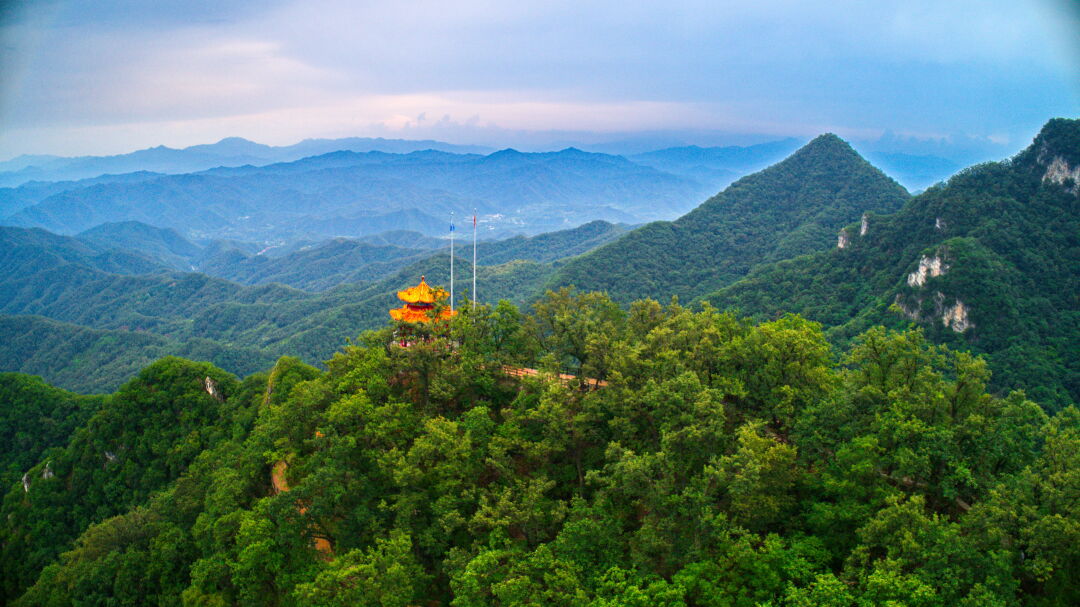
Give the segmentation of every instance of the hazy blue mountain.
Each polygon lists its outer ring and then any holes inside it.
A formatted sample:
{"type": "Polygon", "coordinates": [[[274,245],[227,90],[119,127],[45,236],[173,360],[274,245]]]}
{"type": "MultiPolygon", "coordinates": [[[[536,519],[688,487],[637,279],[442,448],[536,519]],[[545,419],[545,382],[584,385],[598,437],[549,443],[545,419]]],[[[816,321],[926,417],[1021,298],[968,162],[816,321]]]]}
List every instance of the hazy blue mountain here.
{"type": "Polygon", "coordinates": [[[176,174],[200,171],[222,166],[263,165],[278,162],[285,162],[341,150],[360,152],[381,151],[401,153],[430,149],[456,153],[485,153],[491,150],[480,146],[463,146],[428,140],[415,141],[375,138],[310,139],[288,146],[272,146],[260,144],[236,137],[230,137],[213,144],[196,145],[181,149],[159,146],[125,154],[102,156],[63,157],[47,155],[23,156],[0,163],[0,186],[17,186],[33,180],[46,181],[77,180],[112,173],[147,171],[176,174]]]}
{"type": "Polygon", "coordinates": [[[701,147],[694,145],[668,148],[627,156],[634,162],[695,180],[718,190],[728,185],[739,177],[764,168],[781,160],[797,149],[802,142],[797,139],[790,138],[782,140],[749,146],[701,147]]]}
{"type": "Polygon", "coordinates": [[[268,159],[251,156],[226,156],[208,152],[197,152],[158,146],[125,154],[108,156],[61,157],[13,171],[0,173],[0,186],[16,186],[32,181],[53,181],[78,180],[113,173],[126,173],[144,171],[167,173],[183,173],[203,170],[221,165],[266,164],[268,159]]]}
{"type": "Polygon", "coordinates": [[[45,154],[24,154],[8,160],[0,161],[0,172],[11,172],[20,170],[27,167],[48,162],[62,158],[61,156],[45,154]]]}
{"type": "Polygon", "coordinates": [[[136,183],[159,177],[163,174],[144,171],[121,174],[108,174],[76,181],[47,182],[43,181],[32,181],[16,187],[8,187],[0,188],[0,218],[8,216],[45,199],[53,195],[75,189],[83,188],[102,183],[136,183]]]}
{"type": "Polygon", "coordinates": [[[431,151],[405,154],[339,152],[261,167],[242,167],[179,175],[169,175],[132,183],[97,183],[56,193],[2,221],[12,226],[41,227],[57,233],[73,234],[106,222],[137,221],[160,227],[172,227],[191,240],[225,239],[259,241],[356,237],[403,229],[434,235],[447,234],[451,213],[457,213],[459,226],[476,210],[482,215],[490,237],[540,233],[573,227],[597,218],[623,224],[679,215],[705,194],[701,184],[617,157],[569,149],[558,152],[532,154],[505,150],[487,156],[459,155],[431,151]]]}
{"type": "Polygon", "coordinates": [[[306,139],[296,144],[277,148],[281,156],[279,160],[325,154],[329,152],[343,150],[357,152],[379,151],[388,153],[405,154],[418,151],[431,150],[456,154],[486,154],[492,152],[492,148],[484,146],[452,144],[434,140],[411,140],[359,137],[333,139],[317,138],[306,139]]]}

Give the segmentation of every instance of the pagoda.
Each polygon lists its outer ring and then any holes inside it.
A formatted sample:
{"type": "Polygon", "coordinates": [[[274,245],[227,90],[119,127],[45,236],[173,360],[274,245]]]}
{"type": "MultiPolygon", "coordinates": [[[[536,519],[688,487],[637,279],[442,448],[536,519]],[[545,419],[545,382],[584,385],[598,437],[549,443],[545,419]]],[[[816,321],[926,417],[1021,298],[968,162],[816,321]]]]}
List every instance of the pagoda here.
{"type": "Polygon", "coordinates": [[[438,287],[433,288],[426,283],[423,275],[419,284],[413,287],[397,292],[397,297],[404,302],[404,306],[389,311],[392,318],[398,321],[406,323],[426,323],[436,320],[445,320],[451,318],[455,313],[452,309],[444,307],[436,315],[433,311],[437,303],[447,298],[446,291],[438,287]]]}

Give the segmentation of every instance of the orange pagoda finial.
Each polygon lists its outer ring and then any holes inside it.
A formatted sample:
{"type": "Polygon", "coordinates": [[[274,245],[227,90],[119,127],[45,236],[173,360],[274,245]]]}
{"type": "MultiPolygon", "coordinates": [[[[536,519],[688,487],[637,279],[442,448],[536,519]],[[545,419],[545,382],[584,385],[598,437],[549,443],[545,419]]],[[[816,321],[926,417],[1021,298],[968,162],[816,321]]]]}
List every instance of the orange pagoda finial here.
{"type": "MultiPolygon", "coordinates": [[[[419,284],[413,287],[397,292],[397,296],[406,304],[400,308],[392,309],[388,312],[396,320],[409,323],[418,323],[429,322],[433,319],[431,312],[436,303],[447,298],[447,293],[440,287],[432,287],[427,284],[423,275],[419,284]]],[[[456,313],[445,307],[439,312],[438,319],[442,320],[450,318],[456,313]]]]}

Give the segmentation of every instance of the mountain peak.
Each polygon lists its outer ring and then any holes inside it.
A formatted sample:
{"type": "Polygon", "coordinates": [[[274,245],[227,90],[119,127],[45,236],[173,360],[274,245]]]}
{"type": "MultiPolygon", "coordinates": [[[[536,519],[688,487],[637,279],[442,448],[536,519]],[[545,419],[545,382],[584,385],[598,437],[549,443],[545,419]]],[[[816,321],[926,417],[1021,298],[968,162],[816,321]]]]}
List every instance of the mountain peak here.
{"type": "Polygon", "coordinates": [[[1080,119],[1053,118],[1047,122],[1036,137],[1032,145],[1020,155],[1021,158],[1034,152],[1038,163],[1042,165],[1047,165],[1060,158],[1065,164],[1074,167],[1080,166],[1080,119]]]}
{"type": "Polygon", "coordinates": [[[831,133],[824,133],[814,138],[794,154],[796,155],[808,152],[822,153],[820,152],[837,153],[847,153],[854,156],[859,156],[857,152],[851,147],[849,143],[835,134],[831,133]]]}
{"type": "Polygon", "coordinates": [[[864,160],[849,144],[832,133],[814,139],[782,162],[742,178],[689,213],[672,222],[651,223],[562,266],[549,286],[575,285],[582,290],[606,291],[616,300],[627,301],[645,296],[662,301],[674,296],[691,299],[719,286],[735,281],[764,260],[790,258],[830,247],[835,241],[838,230],[857,220],[864,212],[889,213],[896,211],[909,197],[901,186],[864,160]]]}

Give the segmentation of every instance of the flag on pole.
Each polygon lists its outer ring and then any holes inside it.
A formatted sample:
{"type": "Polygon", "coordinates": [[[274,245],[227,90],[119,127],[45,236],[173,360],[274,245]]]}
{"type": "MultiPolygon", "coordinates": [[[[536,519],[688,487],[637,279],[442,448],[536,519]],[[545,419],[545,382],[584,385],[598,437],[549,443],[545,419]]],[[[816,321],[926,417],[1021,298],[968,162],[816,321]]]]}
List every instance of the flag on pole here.
{"type": "Polygon", "coordinates": [[[449,305],[452,313],[454,309],[454,248],[453,246],[455,226],[454,225],[453,212],[451,212],[450,231],[450,290],[449,305]]]}
{"type": "Polygon", "coordinates": [[[473,275],[471,299],[472,299],[472,308],[475,309],[475,304],[477,296],[476,293],[476,272],[477,250],[477,245],[476,241],[477,231],[476,211],[474,208],[473,223],[474,232],[473,237],[473,258],[472,263],[473,275]]]}

